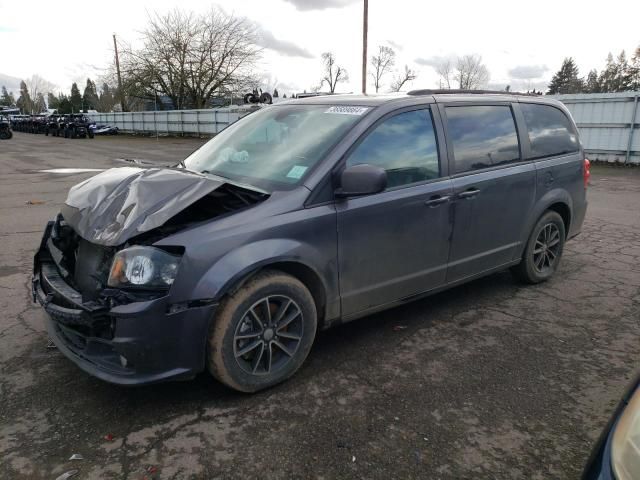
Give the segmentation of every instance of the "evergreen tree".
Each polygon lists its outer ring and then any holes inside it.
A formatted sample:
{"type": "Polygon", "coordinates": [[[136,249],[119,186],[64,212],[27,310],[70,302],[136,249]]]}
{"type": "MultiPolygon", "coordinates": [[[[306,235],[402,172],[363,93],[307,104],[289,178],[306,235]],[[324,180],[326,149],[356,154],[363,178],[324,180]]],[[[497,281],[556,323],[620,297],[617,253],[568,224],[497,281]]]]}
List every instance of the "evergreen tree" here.
{"type": "Polygon", "coordinates": [[[58,97],[54,94],[50,92],[47,95],[47,104],[49,109],[58,109],[59,105],[59,101],[58,97]]]}
{"type": "Polygon", "coordinates": [[[77,83],[73,82],[71,89],[71,93],[69,99],[73,112],[79,112],[82,108],[82,97],[80,93],[78,88],[77,83]]]}
{"type": "Polygon", "coordinates": [[[62,94],[60,94],[58,98],[58,113],[61,114],[67,114],[72,113],[72,105],[69,99],[66,95],[62,94]]]}
{"type": "Polygon", "coordinates": [[[579,76],[579,70],[573,58],[569,57],[564,60],[559,71],[554,75],[548,88],[548,94],[561,94],[580,93],[583,89],[584,82],[579,76]]]}
{"type": "Polygon", "coordinates": [[[640,45],[635,51],[629,68],[630,70],[630,86],[631,90],[636,91],[640,91],[640,45]]]}
{"type": "Polygon", "coordinates": [[[33,110],[33,102],[30,96],[28,88],[25,82],[21,80],[20,87],[20,96],[16,102],[16,106],[21,110],[23,114],[30,114],[34,113],[33,110]]]}
{"type": "Polygon", "coordinates": [[[279,94],[277,88],[275,88],[273,92],[273,98],[278,98],[279,96],[279,94]]]}
{"type": "Polygon", "coordinates": [[[599,78],[599,82],[600,88],[602,93],[612,92],[613,85],[616,74],[616,66],[612,55],[609,51],[606,62],[605,68],[601,72],[599,78]]]}
{"type": "Polygon", "coordinates": [[[626,57],[625,51],[623,49],[617,58],[616,65],[616,80],[615,84],[616,92],[621,92],[630,90],[632,82],[630,67],[626,57]]]}
{"type": "Polygon", "coordinates": [[[0,99],[0,106],[2,106],[11,107],[15,105],[15,99],[12,94],[10,94],[7,90],[5,86],[2,86],[1,94],[0,99]]]}
{"type": "Polygon", "coordinates": [[[600,93],[601,89],[597,71],[596,69],[593,69],[588,73],[585,85],[585,93],[600,93]]]}
{"type": "Polygon", "coordinates": [[[626,55],[623,49],[615,61],[611,53],[608,53],[606,65],[600,76],[599,81],[602,92],[620,92],[632,90],[634,81],[633,65],[630,66],[626,58],[626,55]]]}
{"type": "Polygon", "coordinates": [[[114,92],[111,89],[107,83],[104,83],[102,87],[101,92],[99,98],[99,110],[103,112],[108,112],[112,111],[116,101],[114,96],[114,92]]]}
{"type": "Polygon", "coordinates": [[[283,93],[283,98],[287,98],[286,92],[284,95],[283,93]]]}
{"type": "Polygon", "coordinates": [[[98,109],[99,100],[97,92],[95,83],[88,78],[87,79],[85,89],[83,95],[83,101],[84,109],[98,109]]]}

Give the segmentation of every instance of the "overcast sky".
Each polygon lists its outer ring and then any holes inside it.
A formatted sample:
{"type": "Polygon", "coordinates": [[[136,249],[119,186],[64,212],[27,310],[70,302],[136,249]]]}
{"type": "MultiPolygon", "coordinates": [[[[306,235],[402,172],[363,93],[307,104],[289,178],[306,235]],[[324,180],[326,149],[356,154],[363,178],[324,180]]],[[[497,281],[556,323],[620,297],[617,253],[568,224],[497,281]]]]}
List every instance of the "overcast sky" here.
{"type": "MultiPolygon", "coordinates": [[[[306,91],[319,84],[321,74],[320,53],[331,50],[348,71],[350,80],[337,88],[344,92],[359,92],[361,82],[362,0],[219,0],[214,3],[191,0],[93,1],[73,2],[0,0],[0,74],[23,78],[38,74],[68,92],[72,80],[84,84],[87,75],[95,79],[113,60],[112,33],[134,44],[144,28],[150,12],[164,12],[178,6],[186,10],[202,11],[217,3],[227,12],[247,17],[259,26],[265,51],[259,67],[283,93],[306,91]]],[[[413,87],[437,87],[437,76],[431,66],[440,59],[455,55],[481,54],[491,74],[491,86],[511,85],[512,89],[543,88],[566,56],[574,56],[583,76],[592,68],[601,69],[610,50],[615,54],[624,49],[630,54],[640,43],[640,1],[609,1],[592,6],[586,2],[554,1],[518,2],[475,1],[435,2],[420,0],[369,0],[369,52],[381,44],[392,46],[397,52],[397,67],[402,68],[405,63],[419,72],[413,87]]],[[[389,76],[383,89],[392,81],[389,76]]]]}

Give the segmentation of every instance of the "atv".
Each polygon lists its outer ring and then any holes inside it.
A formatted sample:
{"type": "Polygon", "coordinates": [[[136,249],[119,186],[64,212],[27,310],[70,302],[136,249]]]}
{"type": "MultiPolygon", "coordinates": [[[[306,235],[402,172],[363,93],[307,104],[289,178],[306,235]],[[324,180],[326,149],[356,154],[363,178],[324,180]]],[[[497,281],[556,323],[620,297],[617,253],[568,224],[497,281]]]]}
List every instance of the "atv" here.
{"type": "Polygon", "coordinates": [[[6,140],[11,139],[13,135],[9,121],[3,116],[0,115],[0,140],[6,140]]]}
{"type": "Polygon", "coordinates": [[[58,121],[61,115],[53,114],[46,118],[45,130],[44,132],[47,137],[50,133],[53,136],[59,136],[59,125],[58,121]]]}
{"type": "Polygon", "coordinates": [[[64,138],[75,138],[79,137],[83,138],[87,137],[91,139],[94,138],[94,132],[92,126],[95,123],[84,114],[71,114],[65,119],[63,124],[64,138]]]}

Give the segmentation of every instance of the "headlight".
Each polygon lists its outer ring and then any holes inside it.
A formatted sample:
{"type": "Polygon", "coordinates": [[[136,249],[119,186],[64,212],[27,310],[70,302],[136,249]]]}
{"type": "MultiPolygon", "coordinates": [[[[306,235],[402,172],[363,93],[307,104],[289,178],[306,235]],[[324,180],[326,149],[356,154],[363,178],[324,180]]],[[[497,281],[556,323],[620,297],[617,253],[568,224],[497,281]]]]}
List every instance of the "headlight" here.
{"type": "Polygon", "coordinates": [[[116,288],[127,287],[169,287],[173,282],[177,273],[180,257],[154,247],[135,246],[117,252],[113,261],[108,281],[108,286],[116,288]]]}
{"type": "Polygon", "coordinates": [[[640,386],[636,390],[623,412],[616,426],[612,442],[612,463],[614,472],[617,480],[630,480],[637,479],[640,471],[640,386]]]}

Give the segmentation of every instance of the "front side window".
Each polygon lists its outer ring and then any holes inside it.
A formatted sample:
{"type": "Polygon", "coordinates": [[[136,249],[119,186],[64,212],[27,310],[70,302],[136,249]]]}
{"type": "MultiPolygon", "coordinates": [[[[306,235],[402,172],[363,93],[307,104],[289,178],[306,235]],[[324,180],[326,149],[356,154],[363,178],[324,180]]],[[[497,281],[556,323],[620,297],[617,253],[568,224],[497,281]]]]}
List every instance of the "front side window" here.
{"type": "Polygon", "coordinates": [[[429,108],[401,113],[387,119],[378,124],[355,149],[347,159],[347,166],[362,164],[368,164],[381,167],[387,172],[387,187],[392,188],[400,186],[430,180],[439,177],[439,165],[436,138],[429,108]]]}
{"type": "Polygon", "coordinates": [[[253,185],[269,192],[282,189],[288,189],[301,182],[310,170],[323,159],[330,148],[357,122],[369,111],[370,107],[350,106],[308,105],[293,105],[271,106],[252,113],[231,125],[189,156],[184,162],[187,169],[207,174],[222,176],[236,182],[253,185]]]}
{"type": "Polygon", "coordinates": [[[448,131],[453,147],[454,159],[454,174],[514,162],[520,160],[519,146],[515,124],[510,106],[454,106],[446,108],[448,131]]]}
{"type": "Polygon", "coordinates": [[[520,106],[524,115],[531,147],[531,158],[538,158],[546,156],[557,155],[574,152],[579,149],[579,145],[577,136],[569,120],[562,111],[554,107],[547,105],[522,103],[520,106]]]}

